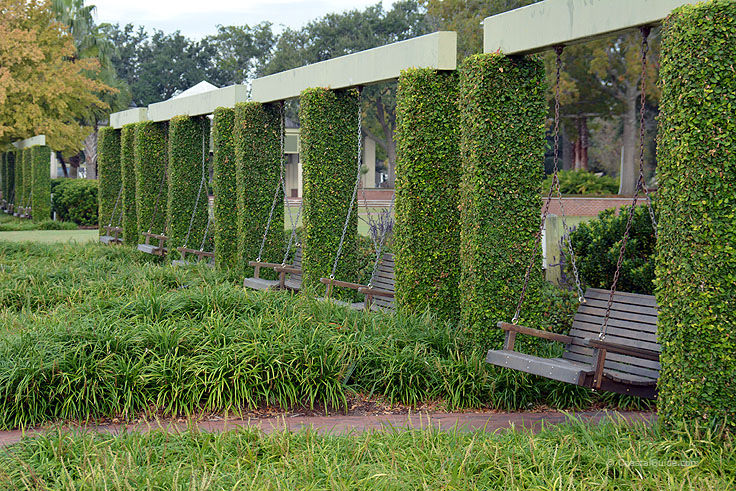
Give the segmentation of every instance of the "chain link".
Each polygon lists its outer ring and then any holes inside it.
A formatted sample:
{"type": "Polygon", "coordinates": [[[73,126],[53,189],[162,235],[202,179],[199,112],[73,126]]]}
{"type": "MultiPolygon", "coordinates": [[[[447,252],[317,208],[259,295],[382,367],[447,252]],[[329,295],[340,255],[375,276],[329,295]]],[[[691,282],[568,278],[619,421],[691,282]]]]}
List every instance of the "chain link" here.
{"type": "MultiPolygon", "coordinates": [[[[377,248],[376,255],[370,279],[367,286],[372,289],[372,283],[375,276],[377,272],[379,264],[382,258],[382,253],[385,242],[386,236],[387,236],[388,226],[384,226],[384,227],[381,231],[381,236],[380,241],[377,248]]],[[[388,211],[389,221],[391,218],[391,214],[393,209],[395,198],[395,192],[393,192],[388,211]]]]}
{"type": "MultiPolygon", "coordinates": [[[[121,184],[114,207],[113,211],[112,212],[108,226],[109,227],[111,227],[117,210],[118,204],[120,200],[122,194],[123,188],[122,184],[121,184]]],[[[122,217],[122,212],[121,215],[122,217]]]]}
{"type": "Polygon", "coordinates": [[[187,248],[188,242],[192,229],[203,187],[206,182],[206,172],[207,168],[206,163],[205,133],[204,129],[205,126],[203,118],[202,123],[202,175],[197,195],[192,212],[187,233],[183,246],[185,248],[187,248]]]}
{"type": "Polygon", "coordinates": [[[259,249],[258,257],[257,257],[256,262],[261,262],[262,258],[262,255],[271,225],[276,205],[278,201],[279,193],[282,187],[285,172],[284,153],[285,112],[284,103],[282,100],[280,107],[280,153],[279,157],[280,171],[279,179],[276,186],[272,203],[267,222],[259,249]]]}
{"type": "Polygon", "coordinates": [[[150,234],[156,217],[160,198],[163,191],[164,184],[166,183],[166,168],[164,168],[164,172],[162,178],[159,188],[157,196],[155,201],[154,208],[149,225],[148,232],[146,232],[150,234]]]}
{"type": "Polygon", "coordinates": [[[640,106],[640,142],[639,178],[642,183],[642,188],[645,192],[648,209],[656,240],[658,237],[658,230],[657,223],[650,193],[644,177],[644,149],[645,127],[646,87],[647,61],[647,54],[649,50],[648,38],[651,30],[649,26],[645,26],[640,29],[642,37],[641,52],[641,73],[640,106]]]}
{"type": "Polygon", "coordinates": [[[357,175],[351,199],[346,218],[343,228],[339,244],[330,275],[330,279],[334,279],[338,264],[344,244],[344,240],[346,235],[356,198],[361,177],[362,159],[362,123],[361,90],[359,87],[358,92],[358,109],[357,113],[358,131],[357,135],[358,139],[357,150],[357,175]]]}

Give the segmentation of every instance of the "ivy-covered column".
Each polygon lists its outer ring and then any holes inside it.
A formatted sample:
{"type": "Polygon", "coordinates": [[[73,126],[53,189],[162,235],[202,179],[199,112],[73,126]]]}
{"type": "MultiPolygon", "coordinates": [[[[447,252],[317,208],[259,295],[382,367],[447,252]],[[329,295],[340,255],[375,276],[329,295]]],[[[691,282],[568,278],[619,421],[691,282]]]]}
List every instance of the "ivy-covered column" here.
{"type": "Polygon", "coordinates": [[[120,131],[110,127],[104,127],[99,129],[98,138],[98,181],[99,185],[98,194],[98,224],[100,235],[107,235],[106,231],[103,227],[109,225],[120,226],[119,219],[121,211],[121,206],[119,199],[122,184],[121,167],[121,160],[120,131]]]}
{"type": "Polygon", "coordinates": [[[184,246],[195,249],[199,249],[206,228],[208,216],[208,199],[210,126],[209,119],[204,116],[193,117],[187,116],[176,116],[169,122],[168,201],[169,240],[168,249],[175,252],[176,248],[184,246]]]}
{"type": "MultiPolygon", "coordinates": [[[[303,249],[303,288],[323,287],[319,279],[330,275],[349,208],[356,179],[358,143],[358,121],[359,99],[357,89],[335,91],[322,88],[313,88],[302,91],[300,104],[301,142],[301,157],[303,172],[303,220],[304,230],[302,239],[303,249]]],[[[336,279],[352,282],[357,280],[357,202],[353,207],[336,273],[336,279]]]]}
{"type": "Polygon", "coordinates": [[[165,178],[167,163],[167,123],[157,123],[148,121],[136,124],[135,133],[134,156],[136,180],[136,206],[138,234],[138,241],[143,242],[142,234],[150,230],[154,233],[160,233],[165,230],[167,190],[165,178]]]}
{"type": "Polygon", "coordinates": [[[29,149],[21,149],[16,152],[16,161],[14,177],[14,207],[15,213],[18,213],[18,208],[24,205],[23,201],[24,197],[23,190],[24,190],[23,183],[23,178],[24,162],[26,155],[30,155],[29,149]]]}
{"type": "Polygon", "coordinates": [[[30,147],[23,150],[23,178],[22,182],[23,192],[23,203],[20,205],[27,208],[33,206],[32,197],[33,171],[33,155],[34,151],[32,147],[30,147]]]}
{"type": "Polygon", "coordinates": [[[422,311],[428,308],[442,319],[455,320],[459,319],[459,298],[458,285],[460,273],[459,241],[460,237],[458,204],[460,173],[457,95],[457,75],[453,72],[439,72],[429,69],[413,69],[403,71],[398,82],[397,107],[396,220],[394,243],[395,253],[396,296],[400,308],[415,311],[422,311]]]}
{"type": "Polygon", "coordinates": [[[530,58],[508,57],[496,53],[467,57],[460,70],[460,121],[462,176],[460,205],[461,215],[461,325],[480,345],[489,348],[503,337],[496,325],[499,321],[511,321],[521,291],[525,272],[534,254],[532,275],[521,319],[528,322],[533,318],[542,279],[540,251],[534,240],[540,224],[540,196],[545,148],[545,119],[548,111],[545,96],[545,72],[541,62],[530,58]]]}
{"type": "Polygon", "coordinates": [[[32,211],[32,219],[35,221],[42,221],[51,219],[51,190],[50,167],[51,149],[46,145],[32,147],[33,152],[32,157],[32,186],[31,193],[33,206],[32,211]]]}
{"type": "Polygon", "coordinates": [[[138,231],[136,209],[136,189],[135,166],[134,151],[136,126],[137,122],[123,126],[120,132],[120,162],[123,193],[121,200],[122,212],[123,244],[134,245],[138,242],[138,231]]]}
{"type": "MultiPolygon", "coordinates": [[[[280,109],[279,105],[254,102],[236,104],[235,111],[235,143],[237,194],[237,206],[238,262],[245,270],[247,276],[251,276],[253,268],[247,266],[248,261],[256,260],[266,227],[280,174],[281,151],[280,136],[281,130],[280,109]]],[[[284,248],[284,201],[283,192],[279,190],[268,235],[261,259],[262,261],[279,263],[283,260],[284,248]]],[[[263,277],[268,278],[268,271],[264,270],[263,277]]]]}
{"type": "Polygon", "coordinates": [[[0,156],[0,191],[2,194],[2,199],[6,201],[8,197],[7,192],[7,164],[9,152],[3,152],[0,156]]]}
{"type": "Polygon", "coordinates": [[[216,255],[216,264],[218,268],[231,269],[238,267],[238,252],[237,176],[234,138],[234,129],[235,113],[234,109],[220,107],[215,110],[213,117],[213,143],[214,147],[213,162],[214,222],[214,240],[216,255]]]}
{"type": "Polygon", "coordinates": [[[6,179],[7,177],[6,187],[7,197],[5,198],[8,205],[12,203],[11,198],[14,197],[15,191],[15,174],[16,164],[18,157],[18,150],[13,150],[7,153],[6,170],[6,179]]]}
{"type": "Polygon", "coordinates": [[[719,0],[678,8],[665,23],[662,37],[660,78],[662,89],[658,137],[658,149],[659,219],[656,268],[656,294],[659,306],[658,339],[662,345],[658,413],[667,426],[724,425],[732,432],[736,429],[736,243],[736,77],[733,70],[736,57],[736,2],[719,0]]]}

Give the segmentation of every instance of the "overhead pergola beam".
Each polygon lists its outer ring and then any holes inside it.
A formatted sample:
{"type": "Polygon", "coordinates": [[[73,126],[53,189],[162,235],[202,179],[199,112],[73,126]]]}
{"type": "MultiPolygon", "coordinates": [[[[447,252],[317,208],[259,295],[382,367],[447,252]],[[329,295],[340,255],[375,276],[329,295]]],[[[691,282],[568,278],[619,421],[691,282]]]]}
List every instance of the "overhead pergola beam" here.
{"type": "Polygon", "coordinates": [[[433,68],[439,70],[455,70],[457,63],[457,36],[455,32],[441,31],[309,65],[263,77],[254,80],[252,84],[252,100],[266,103],[296,98],[307,88],[320,87],[338,89],[367,85],[398,78],[401,70],[414,67],[421,68],[433,68]]]}
{"type": "Polygon", "coordinates": [[[17,141],[12,144],[15,148],[19,149],[23,149],[28,148],[35,146],[42,146],[46,145],[46,139],[45,135],[39,135],[23,140],[17,141]]]}
{"type": "Polygon", "coordinates": [[[508,55],[530,54],[546,50],[558,45],[572,44],[640,26],[659,24],[674,9],[685,4],[696,3],[697,0],[544,0],[544,1],[486,18],[483,22],[485,53],[501,52],[508,55]]]}
{"type": "Polygon", "coordinates": [[[134,108],[110,114],[110,125],[115,129],[121,129],[123,126],[148,120],[147,112],[147,108],[144,107],[140,108],[134,108]]]}
{"type": "Polygon", "coordinates": [[[227,107],[232,108],[237,103],[246,101],[248,97],[248,91],[246,86],[242,85],[233,85],[230,86],[189,96],[173,98],[162,102],[151,104],[148,108],[148,119],[155,122],[167,121],[176,116],[199,116],[212,114],[217,107],[227,107]]]}

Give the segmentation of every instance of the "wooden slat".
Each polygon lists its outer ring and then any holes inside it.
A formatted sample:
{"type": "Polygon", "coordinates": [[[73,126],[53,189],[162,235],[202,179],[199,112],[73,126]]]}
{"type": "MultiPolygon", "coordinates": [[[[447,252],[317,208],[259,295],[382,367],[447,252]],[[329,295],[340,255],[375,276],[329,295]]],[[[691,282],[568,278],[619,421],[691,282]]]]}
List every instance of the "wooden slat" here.
{"type": "Polygon", "coordinates": [[[559,358],[542,358],[512,351],[502,350],[490,350],[487,354],[486,361],[494,365],[545,377],[551,379],[573,384],[578,385],[582,384],[585,375],[592,373],[592,367],[589,365],[559,358]]]}
{"type": "MultiPolygon", "coordinates": [[[[654,316],[656,317],[658,314],[657,308],[649,306],[642,306],[625,303],[615,302],[612,305],[612,310],[617,311],[654,316]]],[[[593,298],[587,298],[585,304],[587,307],[598,308],[602,309],[604,314],[607,306],[607,301],[593,298]]]]}
{"type": "MultiPolygon", "coordinates": [[[[661,352],[661,346],[657,343],[656,343],[623,337],[612,335],[609,330],[606,339],[607,341],[636,349],[643,349],[656,352],[661,352]]],[[[573,340],[572,344],[576,345],[587,346],[589,340],[598,340],[598,332],[583,332],[573,329],[569,333],[573,340]]]]}
{"type": "MultiPolygon", "coordinates": [[[[636,294],[624,292],[616,292],[614,295],[614,301],[618,302],[644,306],[657,307],[656,299],[653,295],[636,294]]],[[[609,297],[609,291],[607,290],[589,288],[585,293],[585,298],[600,299],[607,302],[609,297]]]]}
{"type": "MultiPolygon", "coordinates": [[[[656,324],[640,323],[613,318],[609,318],[608,325],[630,330],[644,332],[655,333],[657,328],[656,324]]],[[[574,317],[574,322],[584,322],[596,325],[601,326],[604,318],[603,316],[597,316],[581,313],[577,313],[574,317]]]]}
{"type": "Polygon", "coordinates": [[[637,359],[659,362],[659,349],[653,350],[643,346],[645,343],[628,342],[624,343],[619,339],[608,336],[604,340],[596,339],[589,339],[586,344],[591,347],[598,349],[604,349],[613,353],[631,357],[637,359]]]}
{"type": "MultiPolygon", "coordinates": [[[[638,331],[630,329],[623,329],[609,324],[607,328],[607,332],[612,335],[649,342],[651,343],[658,344],[657,334],[652,332],[638,331]]],[[[571,336],[590,337],[597,336],[600,331],[601,325],[600,323],[591,323],[578,321],[574,323],[570,333],[571,336]],[[572,334],[574,330],[579,330],[581,334],[572,334]]]]}
{"type": "Polygon", "coordinates": [[[272,289],[278,287],[279,282],[276,280],[268,280],[260,278],[245,278],[244,281],[243,286],[249,288],[259,290],[265,290],[272,289]]]}
{"type": "MultiPolygon", "coordinates": [[[[642,377],[650,379],[657,379],[659,375],[659,370],[648,370],[609,359],[610,353],[607,353],[604,370],[613,370],[630,375],[633,377],[642,377]]],[[[575,353],[563,356],[563,358],[572,361],[579,363],[588,363],[593,365],[594,361],[594,357],[585,357],[575,353]]]]}
{"type": "MultiPolygon", "coordinates": [[[[612,310],[610,316],[611,319],[623,320],[645,324],[657,325],[657,317],[649,315],[644,315],[612,310]]],[[[585,314],[603,317],[605,313],[604,310],[582,304],[578,309],[578,314],[585,314]]]]}
{"type": "MultiPolygon", "coordinates": [[[[641,358],[637,358],[612,352],[608,352],[607,356],[607,360],[633,367],[632,370],[637,369],[646,370],[646,375],[650,376],[662,369],[660,363],[656,361],[641,358]]],[[[571,345],[563,356],[564,358],[567,353],[575,354],[577,358],[586,357],[584,358],[589,358],[593,356],[593,349],[584,347],[579,345],[571,345]]]]}
{"type": "Polygon", "coordinates": [[[529,335],[540,338],[563,343],[564,344],[568,344],[574,341],[572,337],[547,331],[530,328],[524,326],[512,324],[504,322],[499,322],[496,326],[506,331],[513,331],[522,334],[529,335]]]}

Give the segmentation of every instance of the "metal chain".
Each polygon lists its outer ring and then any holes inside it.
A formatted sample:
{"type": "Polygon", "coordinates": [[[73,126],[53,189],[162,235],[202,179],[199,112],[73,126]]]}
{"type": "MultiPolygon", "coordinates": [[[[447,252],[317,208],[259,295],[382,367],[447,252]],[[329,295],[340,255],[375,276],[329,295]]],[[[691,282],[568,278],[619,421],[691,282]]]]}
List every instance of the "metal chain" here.
{"type": "Polygon", "coordinates": [[[204,251],[204,248],[208,235],[211,222],[213,221],[211,216],[209,214],[209,209],[208,212],[208,218],[204,234],[199,248],[200,252],[204,251]]]}
{"type": "Polygon", "coordinates": [[[111,227],[117,210],[118,204],[122,194],[123,188],[122,183],[121,185],[116,200],[111,216],[108,226],[109,227],[111,227]]]}
{"type": "Polygon", "coordinates": [[[640,147],[639,178],[642,183],[642,188],[645,192],[648,209],[654,231],[655,239],[658,239],[658,230],[657,223],[650,193],[644,177],[644,148],[645,126],[646,86],[647,58],[647,54],[649,50],[648,38],[651,30],[649,26],[645,26],[640,29],[642,37],[641,52],[641,78],[640,101],[640,147]]]}
{"type": "Polygon", "coordinates": [[[548,191],[538,231],[536,232],[532,249],[532,256],[526,271],[522,290],[516,308],[515,313],[512,319],[512,324],[516,324],[519,318],[535,259],[535,252],[541,245],[541,238],[549,211],[550,206],[555,186],[559,186],[558,177],[559,155],[559,136],[560,102],[559,88],[562,62],[561,58],[563,46],[555,46],[556,60],[556,71],[554,117],[554,139],[553,170],[553,181],[548,191]]]}
{"type": "Polygon", "coordinates": [[[154,208],[149,225],[148,232],[150,235],[157,213],[159,201],[163,190],[164,185],[166,182],[166,169],[164,169],[162,179],[159,188],[157,196],[155,201],[154,208]]]}
{"type": "MultiPolygon", "coordinates": [[[[617,284],[621,272],[621,268],[635,213],[640,191],[645,188],[644,175],[644,139],[645,135],[644,128],[644,104],[646,96],[646,58],[648,50],[648,44],[647,39],[651,29],[647,26],[643,26],[641,30],[642,37],[641,54],[642,59],[641,90],[640,129],[640,157],[639,174],[636,185],[619,252],[617,263],[612,282],[604,318],[599,334],[599,339],[604,340],[607,334],[607,329],[617,284]]],[[[650,211],[653,222],[655,225],[653,211],[650,205],[650,211]]],[[[655,238],[656,236],[656,224],[655,226],[655,238]]]]}
{"type": "Polygon", "coordinates": [[[205,129],[204,119],[202,119],[202,162],[201,166],[202,170],[202,174],[197,195],[193,208],[186,237],[182,247],[187,248],[188,243],[195,218],[203,187],[206,182],[206,173],[207,167],[206,162],[205,133],[204,129],[205,129]]]}
{"type": "Polygon", "coordinates": [[[285,169],[284,158],[284,147],[285,117],[284,103],[282,100],[280,107],[280,153],[279,157],[280,173],[278,182],[277,182],[269,215],[260,246],[258,256],[255,262],[261,262],[263,251],[271,225],[280,190],[283,186],[285,169]]]}
{"type": "Polygon", "coordinates": [[[339,244],[330,275],[330,279],[334,279],[339,260],[341,255],[354,204],[356,199],[358,188],[360,183],[362,163],[362,126],[361,89],[358,89],[358,109],[357,113],[358,127],[358,131],[357,135],[358,139],[357,150],[357,172],[356,179],[351,199],[346,218],[343,228],[339,244]]]}
{"type": "MultiPolygon", "coordinates": [[[[387,235],[388,227],[384,227],[381,232],[381,236],[380,241],[377,248],[376,257],[374,262],[372,271],[371,276],[369,282],[367,286],[372,289],[372,283],[375,276],[377,272],[379,264],[382,258],[382,253],[385,242],[387,235]]],[[[395,196],[395,192],[393,192],[388,211],[389,220],[390,219],[392,210],[394,205],[395,196]]]]}

